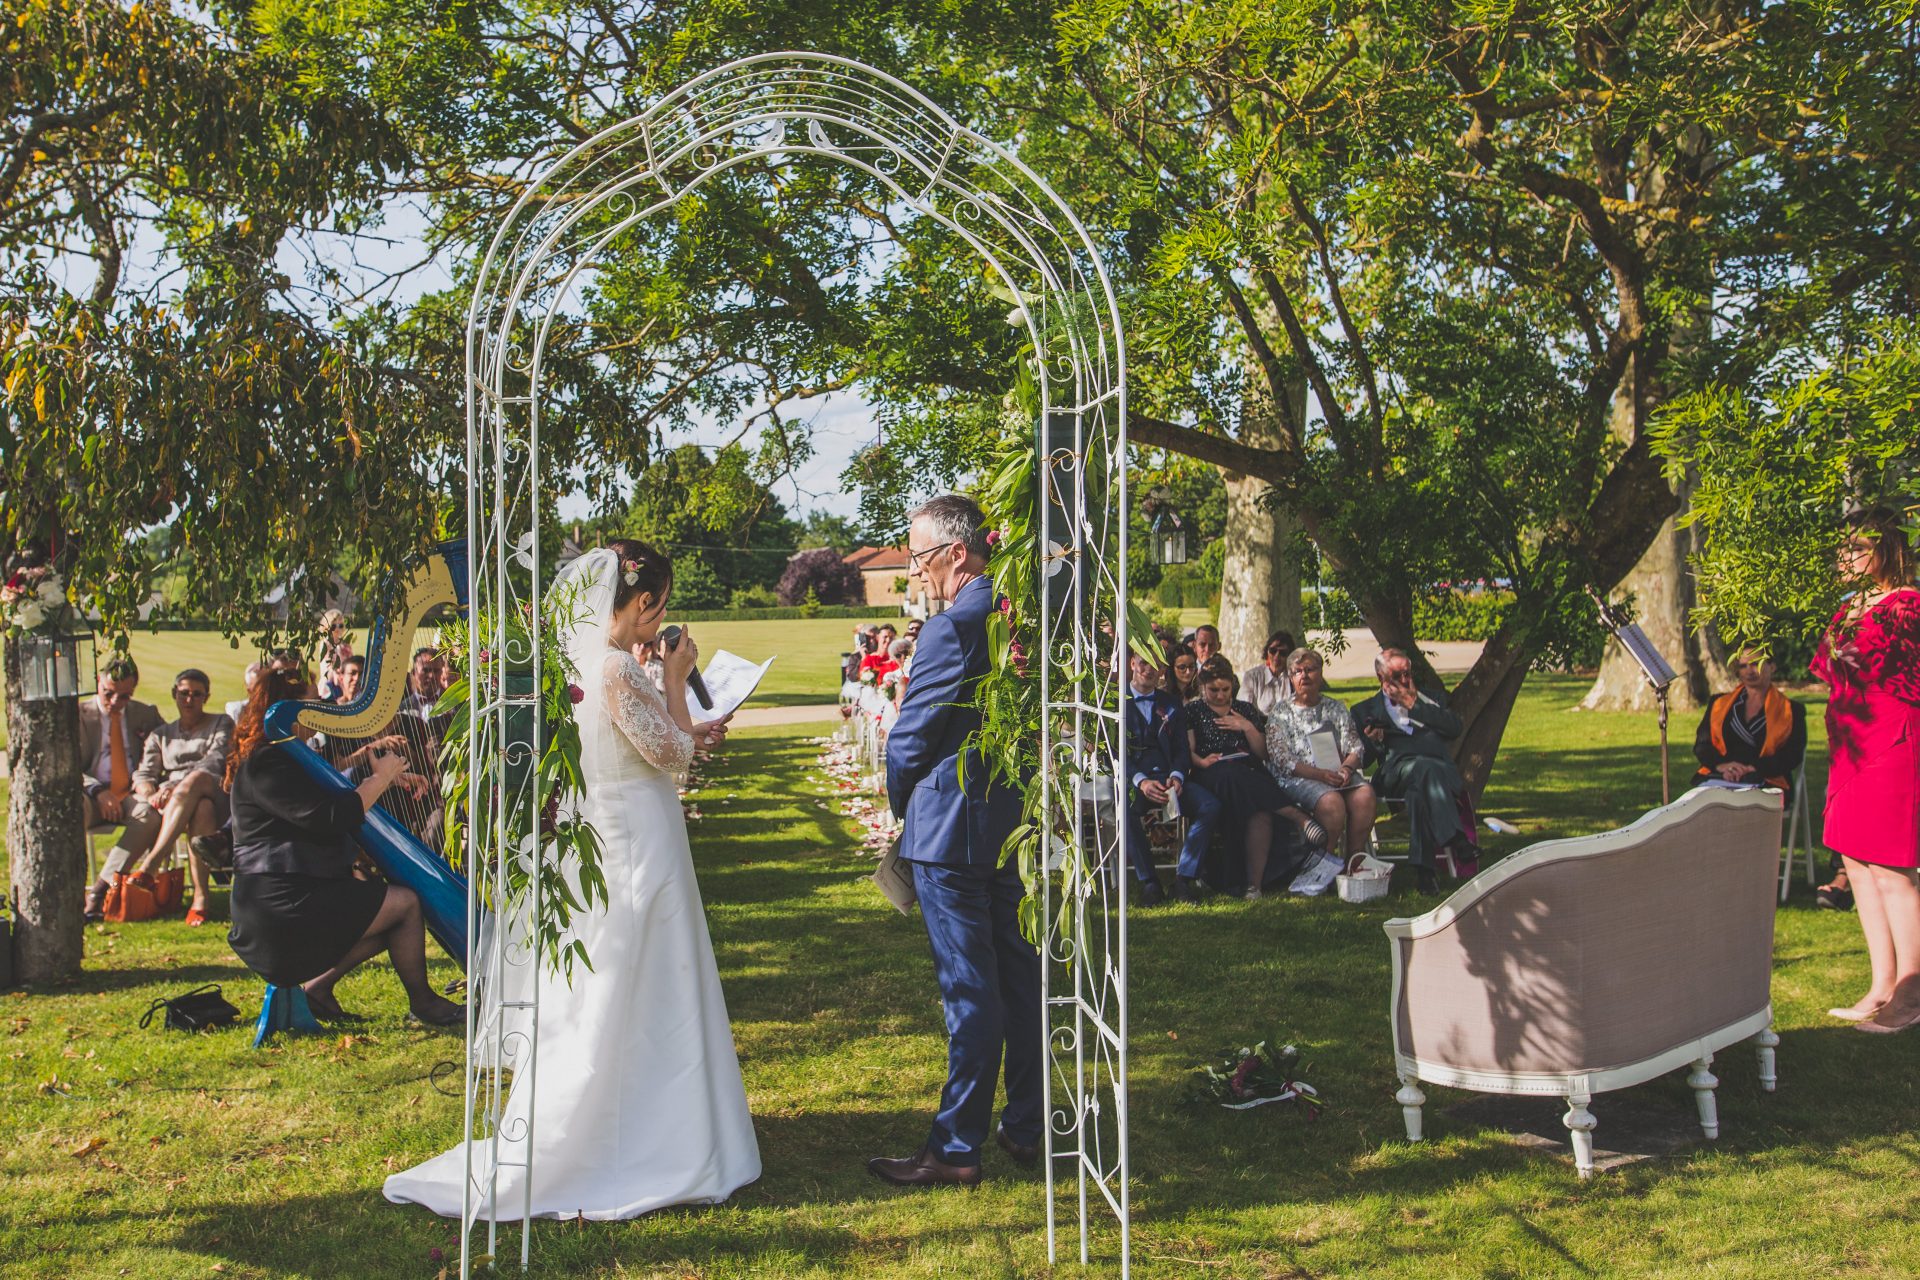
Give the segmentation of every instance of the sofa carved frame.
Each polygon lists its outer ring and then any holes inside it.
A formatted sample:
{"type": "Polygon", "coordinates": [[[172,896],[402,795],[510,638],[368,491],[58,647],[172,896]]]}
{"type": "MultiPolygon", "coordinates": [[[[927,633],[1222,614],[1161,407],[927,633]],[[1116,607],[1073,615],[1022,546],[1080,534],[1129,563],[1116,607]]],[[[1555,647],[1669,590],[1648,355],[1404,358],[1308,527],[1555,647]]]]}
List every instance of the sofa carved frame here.
{"type": "Polygon", "coordinates": [[[1593,1173],[1593,1098],[1688,1066],[1705,1138],[1719,1137],[1713,1055],[1742,1040],[1755,1040],[1762,1088],[1772,1092],[1777,1080],[1770,994],[1774,897],[1782,813],[1778,791],[1698,790],[1615,831],[1536,844],[1487,870],[1423,916],[1386,921],[1393,961],[1392,1023],[1400,1105],[1411,1142],[1423,1139],[1423,1083],[1500,1094],[1563,1097],[1577,1170],[1583,1179],[1593,1173]]]}

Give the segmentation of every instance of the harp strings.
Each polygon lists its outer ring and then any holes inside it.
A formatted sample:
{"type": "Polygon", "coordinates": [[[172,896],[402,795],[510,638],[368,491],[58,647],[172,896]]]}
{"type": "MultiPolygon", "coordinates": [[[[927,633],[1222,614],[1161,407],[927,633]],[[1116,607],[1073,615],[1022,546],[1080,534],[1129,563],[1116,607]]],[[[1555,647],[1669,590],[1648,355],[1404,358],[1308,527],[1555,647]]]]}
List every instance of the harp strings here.
{"type": "Polygon", "coordinates": [[[357,782],[367,776],[369,761],[363,750],[380,738],[399,737],[409,772],[427,779],[426,793],[417,797],[399,785],[389,788],[376,805],[408,829],[436,854],[444,853],[444,808],[439,779],[439,756],[449,718],[431,714],[441,687],[421,691],[414,678],[416,653],[423,649],[433,650],[438,657],[435,672],[449,671],[454,655],[449,652],[438,626],[424,625],[415,628],[403,662],[382,667],[381,682],[395,681],[408,687],[394,719],[367,738],[327,735],[325,753],[330,762],[357,782]]]}

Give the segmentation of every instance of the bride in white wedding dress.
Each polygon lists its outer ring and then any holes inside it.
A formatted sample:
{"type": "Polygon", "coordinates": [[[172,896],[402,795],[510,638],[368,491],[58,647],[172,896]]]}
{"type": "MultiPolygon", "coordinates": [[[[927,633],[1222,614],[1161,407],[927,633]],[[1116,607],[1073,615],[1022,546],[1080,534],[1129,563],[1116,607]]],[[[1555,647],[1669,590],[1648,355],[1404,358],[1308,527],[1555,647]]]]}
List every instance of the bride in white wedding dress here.
{"type": "MultiPolygon", "coordinates": [[[[657,634],[672,579],[668,559],[642,543],[621,540],[576,559],[558,578],[554,590],[575,589],[577,622],[566,645],[584,695],[575,710],[581,733],[585,815],[599,835],[608,901],[602,910],[576,914],[569,936],[583,940],[592,968],[576,965],[571,984],[534,955],[520,979],[539,983],[537,1067],[516,1073],[500,1124],[499,1218],[519,1219],[528,1175],[533,1216],[621,1220],[671,1205],[720,1202],[759,1177],[761,1166],[673,775],[687,766],[695,747],[684,691],[696,655],[689,636],[664,660],[668,693],[663,698],[631,651],[657,634]]],[[[386,1180],[386,1197],[458,1217],[468,1162],[464,1144],[386,1180]]],[[[475,1143],[473,1170],[483,1214],[487,1195],[481,1144],[475,1143]]]]}

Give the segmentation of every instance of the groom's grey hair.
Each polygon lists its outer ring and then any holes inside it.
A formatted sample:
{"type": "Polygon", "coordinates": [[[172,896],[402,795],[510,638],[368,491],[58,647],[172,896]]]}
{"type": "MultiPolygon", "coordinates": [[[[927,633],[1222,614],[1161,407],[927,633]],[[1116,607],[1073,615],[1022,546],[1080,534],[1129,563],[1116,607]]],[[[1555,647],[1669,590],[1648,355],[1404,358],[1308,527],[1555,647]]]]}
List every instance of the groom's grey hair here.
{"type": "Polygon", "coordinates": [[[909,522],[925,519],[937,544],[956,543],[963,545],[970,557],[976,556],[985,561],[988,555],[986,536],[986,517],[978,504],[968,497],[958,494],[945,494],[934,498],[913,509],[908,516],[909,522]]]}

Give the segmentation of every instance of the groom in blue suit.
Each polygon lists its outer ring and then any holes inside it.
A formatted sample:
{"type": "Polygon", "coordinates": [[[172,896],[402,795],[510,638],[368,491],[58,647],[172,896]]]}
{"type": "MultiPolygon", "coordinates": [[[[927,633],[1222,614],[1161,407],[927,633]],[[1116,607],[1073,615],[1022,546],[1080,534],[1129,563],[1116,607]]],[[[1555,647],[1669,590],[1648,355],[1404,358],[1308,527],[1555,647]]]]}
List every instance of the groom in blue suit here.
{"type": "Polygon", "coordinates": [[[1042,1134],[1043,1047],[1040,958],[1020,932],[1017,910],[1025,892],[1015,861],[1003,861],[1004,845],[1021,818],[1018,797],[1005,786],[989,786],[987,762],[971,751],[959,769],[964,739],[981,724],[972,695],[989,668],[986,620],[997,604],[985,571],[987,556],[983,513],[969,498],[944,494],[911,513],[908,571],[949,606],[922,626],[899,712],[887,742],[888,794],[894,816],[904,819],[900,856],[910,867],[932,950],[949,1036],[949,1074],[928,1139],[914,1155],[870,1160],[869,1171],[895,1185],[977,1184],[1003,1057],[1007,1102],[992,1136],[1008,1155],[1023,1166],[1037,1162],[1042,1134]]]}

